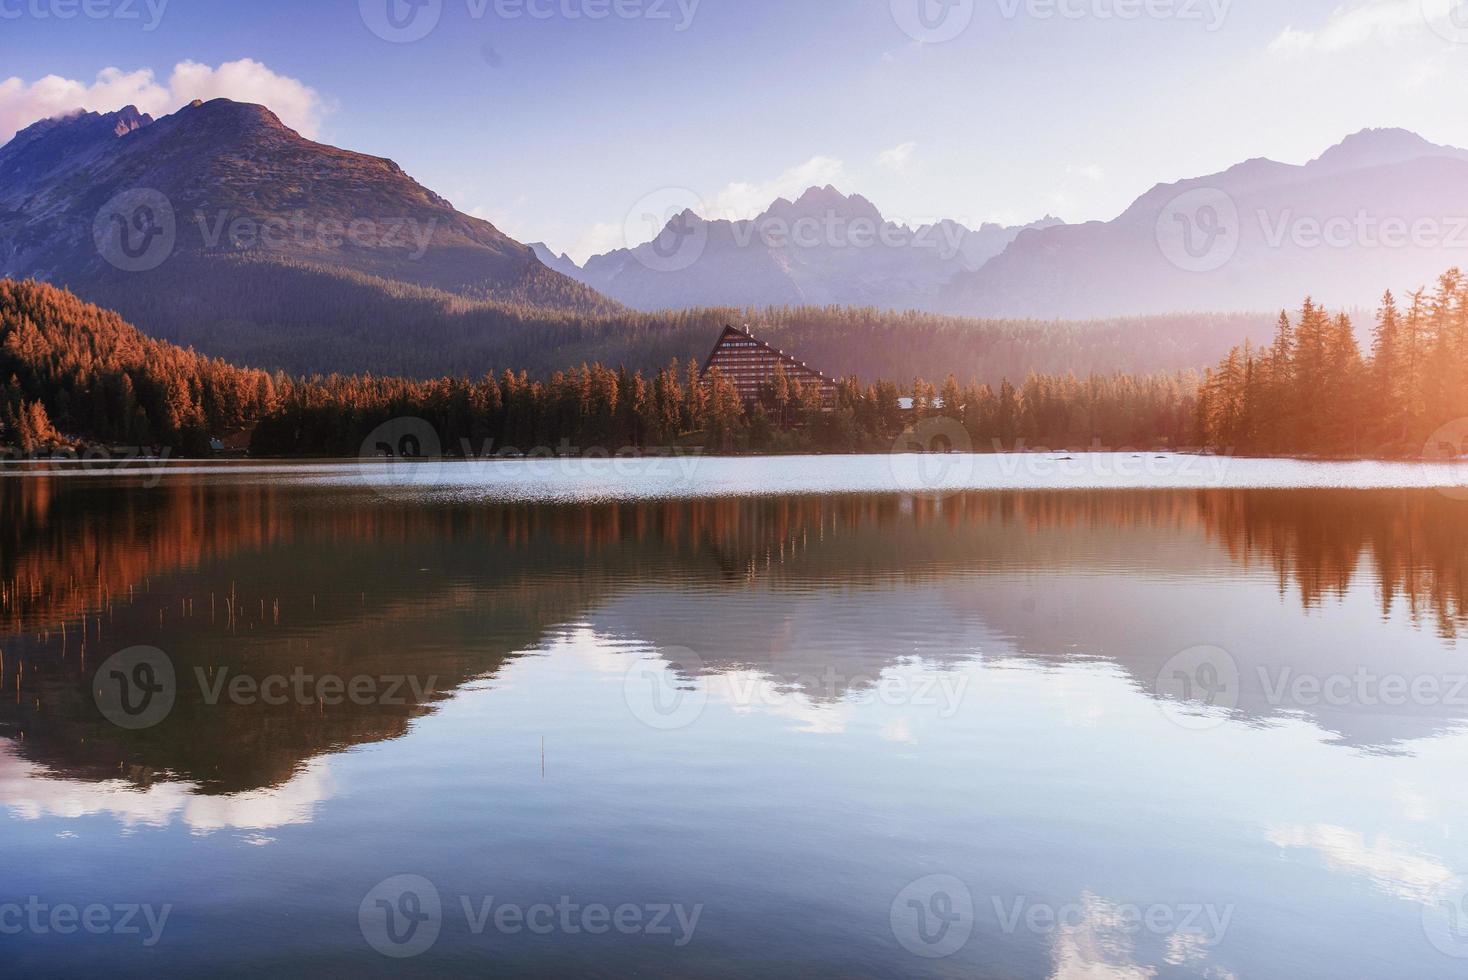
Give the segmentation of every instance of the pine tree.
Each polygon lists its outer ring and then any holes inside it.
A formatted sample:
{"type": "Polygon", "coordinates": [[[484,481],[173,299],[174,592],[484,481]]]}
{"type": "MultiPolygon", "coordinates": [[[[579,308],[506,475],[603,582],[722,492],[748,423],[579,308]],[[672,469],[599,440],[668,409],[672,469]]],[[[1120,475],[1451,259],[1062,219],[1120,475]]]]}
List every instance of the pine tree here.
{"type": "Polygon", "coordinates": [[[945,380],[937,397],[941,400],[942,404],[941,414],[948,418],[961,419],[963,411],[963,397],[956,376],[950,373],[945,380]]]}
{"type": "Polygon", "coordinates": [[[1347,314],[1341,312],[1334,322],[1334,327],[1327,338],[1325,387],[1321,394],[1323,405],[1329,416],[1322,428],[1327,451],[1353,453],[1359,448],[1361,423],[1363,419],[1362,402],[1365,387],[1362,383],[1362,361],[1352,322],[1347,314]]]}
{"type": "Polygon", "coordinates": [[[1389,289],[1383,296],[1373,333],[1371,386],[1367,393],[1370,415],[1379,421],[1375,427],[1376,435],[1382,440],[1388,442],[1405,438],[1407,421],[1405,409],[1398,387],[1403,366],[1402,347],[1402,323],[1393,293],[1389,289]]]}

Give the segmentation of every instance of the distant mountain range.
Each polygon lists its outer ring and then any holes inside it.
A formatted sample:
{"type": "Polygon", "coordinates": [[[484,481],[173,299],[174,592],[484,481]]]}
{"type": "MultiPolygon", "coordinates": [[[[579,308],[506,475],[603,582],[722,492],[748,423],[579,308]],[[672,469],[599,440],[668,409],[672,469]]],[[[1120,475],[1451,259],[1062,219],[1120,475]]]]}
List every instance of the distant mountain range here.
{"type": "MultiPolygon", "coordinates": [[[[40,278],[121,313],[150,334],[244,364],[290,370],[454,375],[543,362],[542,356],[632,357],[632,337],[654,338],[658,352],[683,356],[713,339],[674,338],[673,319],[640,318],[634,311],[712,307],[865,307],[1003,319],[1081,320],[1191,311],[1262,312],[1295,307],[1307,291],[1332,306],[1370,306],[1387,285],[1403,293],[1468,260],[1468,151],[1436,145],[1402,129],[1358,132],[1305,166],[1253,160],[1210,176],[1154,187],[1112,221],[1070,225],[1050,216],[1018,228],[944,221],[914,228],[887,220],[868,199],[827,186],[777,201],[750,221],[709,220],[689,210],[672,216],[655,241],[593,257],[582,266],[540,245],[523,245],[412,180],[394,162],[305,140],[264,107],[217,99],[155,120],[130,107],[108,114],[81,112],[33,124],[0,148],[0,277],[40,278]]],[[[713,330],[740,315],[720,308],[698,314],[713,330]]]]}
{"type": "Polygon", "coordinates": [[[1400,293],[1430,283],[1449,266],[1468,265],[1468,151],[1433,144],[1405,130],[1385,129],[1359,132],[1304,166],[1254,159],[1214,175],[1153,187],[1113,221],[1059,226],[1023,233],[1001,254],[977,270],[960,274],[943,294],[942,309],[969,315],[1085,318],[1185,310],[1237,311],[1294,308],[1307,291],[1333,306],[1374,306],[1388,285],[1400,293]]]}
{"type": "Polygon", "coordinates": [[[974,231],[951,221],[914,229],[889,223],[866,198],[814,187],[793,202],[781,198],[751,222],[709,221],[690,211],[674,216],[654,242],[593,257],[583,267],[539,244],[532,246],[544,264],[636,309],[701,306],[848,305],[985,317],[1085,319],[1189,311],[1264,311],[1293,306],[1309,291],[1336,306],[1370,306],[1388,283],[1400,292],[1423,285],[1450,266],[1468,264],[1468,151],[1437,145],[1405,130],[1368,130],[1350,137],[1308,164],[1295,166],[1256,158],[1217,174],[1153,187],[1113,221],[1070,225],[1050,216],[1020,228],[986,224],[974,231]]]}
{"type": "Polygon", "coordinates": [[[887,220],[869,200],[828,187],[812,187],[793,202],[782,197],[756,218],[742,221],[708,220],[690,210],[674,216],[655,241],[592,257],[582,266],[538,243],[531,246],[545,265],[633,308],[645,310],[707,306],[759,307],[793,305],[845,305],[900,310],[936,310],[944,288],[961,273],[977,269],[999,254],[1023,231],[1060,225],[1052,216],[1019,228],[985,224],[974,230],[950,220],[913,228],[887,220]]]}

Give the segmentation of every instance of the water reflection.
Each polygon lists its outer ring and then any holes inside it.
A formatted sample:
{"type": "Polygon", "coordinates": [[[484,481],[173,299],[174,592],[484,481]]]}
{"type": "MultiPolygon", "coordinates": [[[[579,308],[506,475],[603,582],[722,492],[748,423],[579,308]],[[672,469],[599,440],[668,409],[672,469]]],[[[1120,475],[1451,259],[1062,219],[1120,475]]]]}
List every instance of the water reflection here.
{"type": "MultiPolygon", "coordinates": [[[[6,884],[27,893],[139,883],[139,900],[179,903],[166,963],[179,971],[270,965],[255,945],[369,969],[391,966],[363,943],[353,920],[364,893],[405,871],[435,881],[452,911],[458,896],[706,903],[698,938],[685,949],[599,946],[587,937],[493,938],[494,965],[508,975],[563,972],[717,975],[804,964],[825,975],[1210,976],[1453,974],[1422,934],[1422,917],[1466,861],[1459,832],[1468,690],[1459,691],[1467,510],[1433,491],[1096,491],[969,494],[939,499],[861,495],[557,505],[385,499],[368,489],[306,484],[283,477],[181,474],[151,488],[126,479],[29,478],[0,484],[0,804],[18,858],[6,884]],[[165,717],[135,731],[112,723],[95,697],[104,660],[136,647],[162,650],[178,682],[165,717]],[[971,938],[948,959],[925,960],[893,919],[894,900],[933,875],[957,879],[972,899],[971,938]],[[1135,928],[1134,912],[1149,909],[1210,923],[1205,930],[1135,928]],[[1224,652],[1182,672],[1197,691],[1176,688],[1178,656],[1198,648],[1224,652]],[[1439,682],[1401,700],[1380,696],[1392,679],[1439,682]],[[197,881],[204,859],[233,889],[197,881]]],[[[422,973],[481,969],[486,951],[462,922],[448,921],[422,973]]],[[[70,972],[153,965],[68,946],[70,972]]],[[[21,946],[17,968],[48,962],[41,942],[21,946]]]]}
{"type": "MultiPolygon", "coordinates": [[[[203,794],[198,784],[158,781],[140,787],[137,772],[130,773],[131,778],[92,781],[60,776],[20,757],[13,744],[0,744],[0,802],[21,819],[72,818],[107,815],[127,829],[143,827],[164,828],[178,821],[197,833],[224,830],[267,831],[311,821],[317,804],[331,797],[333,782],[328,761],[313,759],[279,785],[231,795],[203,794]]],[[[254,837],[253,842],[268,842],[268,837],[254,837]]]]}
{"type": "Polygon", "coordinates": [[[574,505],[396,506],[363,492],[191,477],[148,489],[128,482],[42,478],[8,482],[0,499],[1,724],[14,756],[60,777],[148,787],[157,779],[182,781],[201,794],[240,794],[291,783],[314,758],[399,735],[438,701],[574,625],[636,645],[696,650],[701,672],[790,694],[784,707],[822,730],[819,714],[859,695],[906,662],[940,668],[978,660],[1056,665],[1097,660],[1116,664],[1140,691],[1156,695],[1158,674],[1179,651],[1204,642],[1230,652],[1241,678],[1234,710],[1260,723],[1298,713],[1347,744],[1386,752],[1455,727],[1468,717],[1468,692],[1453,641],[1463,626],[1468,517],[1459,503],[1429,491],[1195,491],[972,494],[948,498],[844,497],[574,505]],[[164,722],[141,733],[121,730],[99,714],[93,699],[98,663],[134,643],[166,650],[179,676],[178,701],[164,722]],[[1390,705],[1361,703],[1359,678],[1344,697],[1300,697],[1299,680],[1374,671],[1376,677],[1437,678],[1437,696],[1390,705]],[[373,683],[371,698],[321,696],[321,677],[373,683]],[[228,686],[280,676],[285,704],[228,686]]]}

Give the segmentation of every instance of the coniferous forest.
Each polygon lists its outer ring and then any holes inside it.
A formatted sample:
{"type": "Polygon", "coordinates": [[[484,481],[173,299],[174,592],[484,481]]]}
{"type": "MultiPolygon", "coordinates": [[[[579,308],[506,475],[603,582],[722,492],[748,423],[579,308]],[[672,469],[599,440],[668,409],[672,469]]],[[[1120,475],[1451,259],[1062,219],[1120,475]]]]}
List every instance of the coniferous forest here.
{"type": "Polygon", "coordinates": [[[1455,269],[1400,303],[1388,292],[1377,314],[1370,351],[1362,351],[1351,317],[1306,299],[1298,312],[1281,314],[1273,343],[1235,348],[1218,366],[1203,373],[1042,375],[992,385],[972,379],[841,380],[834,405],[823,405],[816,393],[777,375],[757,405],[744,407],[727,378],[700,378],[697,363],[674,360],[652,372],[590,363],[536,377],[517,364],[482,376],[418,380],[367,375],[296,377],[243,368],[147,337],[118,317],[57,288],[31,282],[0,281],[0,444],[30,453],[78,443],[165,448],[184,456],[207,453],[212,439],[249,432],[249,450],[257,455],[357,455],[370,431],[392,418],[419,418],[431,425],[448,454],[700,447],[710,452],[888,451],[923,419],[955,419],[965,431],[944,430],[945,446],[967,442],[980,451],[1020,448],[1083,449],[1209,448],[1224,453],[1418,456],[1431,433],[1468,412],[1468,279],[1455,269]],[[909,412],[898,407],[903,396],[914,399],[909,412]]]}
{"type": "Polygon", "coordinates": [[[1435,432],[1468,415],[1468,278],[1455,268],[1440,276],[1433,289],[1418,289],[1401,302],[1387,291],[1375,316],[1370,351],[1362,352],[1350,315],[1335,313],[1307,298],[1297,315],[1281,314],[1274,342],[1263,348],[1240,346],[1205,376],[1197,399],[1199,443],[1254,454],[1418,455],[1435,432]]]}
{"type": "Polygon", "coordinates": [[[279,261],[240,259],[225,263],[173,264],[150,275],[149,288],[140,290],[127,274],[115,273],[77,291],[89,301],[117,312],[151,336],[242,364],[299,376],[372,373],[426,380],[446,376],[481,376],[489,366],[527,371],[539,379],[572,365],[598,362],[653,373],[671,361],[703,358],[725,324],[749,325],[762,339],[796,352],[832,377],[941,377],[951,372],[998,386],[1002,379],[1078,371],[1141,373],[1197,369],[1244,339],[1267,342],[1274,326],[1271,313],[1179,314],[1076,321],[988,319],[843,306],[678,309],[656,312],[584,307],[568,296],[552,307],[503,297],[472,299],[421,286],[386,282],[346,271],[327,275],[279,261]],[[181,313],[174,286],[181,294],[190,283],[209,281],[210,287],[181,313]]]}

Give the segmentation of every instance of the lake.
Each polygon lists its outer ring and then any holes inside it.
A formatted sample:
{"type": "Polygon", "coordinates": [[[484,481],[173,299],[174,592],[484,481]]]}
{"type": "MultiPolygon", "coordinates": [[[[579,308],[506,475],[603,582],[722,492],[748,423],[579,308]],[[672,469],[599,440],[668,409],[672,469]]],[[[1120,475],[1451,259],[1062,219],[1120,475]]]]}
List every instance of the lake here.
{"type": "Polygon", "coordinates": [[[143,464],[126,473],[62,463],[0,468],[0,971],[16,975],[551,975],[1084,978],[1455,977],[1468,973],[1468,627],[1468,467],[1117,454],[1035,456],[143,464]]]}

